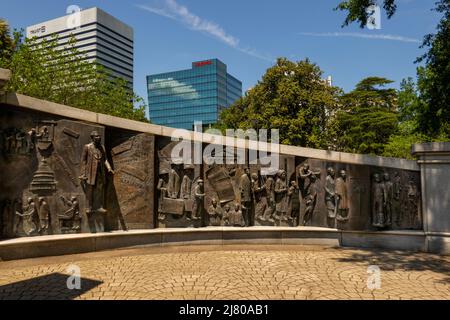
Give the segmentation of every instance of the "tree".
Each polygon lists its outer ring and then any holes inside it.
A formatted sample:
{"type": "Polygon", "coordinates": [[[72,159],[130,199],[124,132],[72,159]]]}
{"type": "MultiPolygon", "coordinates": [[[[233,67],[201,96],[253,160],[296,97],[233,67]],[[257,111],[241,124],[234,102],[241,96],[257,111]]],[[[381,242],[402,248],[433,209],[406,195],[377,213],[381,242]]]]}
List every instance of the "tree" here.
{"type": "MultiPolygon", "coordinates": [[[[347,26],[351,23],[358,22],[361,28],[363,28],[366,26],[370,13],[367,9],[371,6],[378,4],[376,0],[347,0],[340,3],[334,10],[346,11],[347,15],[344,22],[342,26],[347,26]]],[[[395,14],[397,7],[394,0],[382,0],[383,7],[387,14],[387,17],[390,18],[395,14]]]]}
{"type": "MultiPolygon", "coordinates": [[[[443,134],[436,136],[431,136],[424,133],[419,129],[420,116],[419,111],[424,109],[425,103],[420,96],[419,86],[414,82],[412,78],[408,78],[402,80],[398,94],[398,116],[399,118],[398,131],[391,136],[384,148],[383,156],[413,159],[411,155],[411,145],[419,143],[437,141],[445,141],[449,139],[443,134]]],[[[418,73],[425,72],[425,68],[420,67],[418,73]]]]}
{"type": "Polygon", "coordinates": [[[398,92],[398,101],[399,121],[403,122],[407,121],[414,122],[414,126],[417,126],[417,112],[421,103],[420,99],[418,95],[418,89],[412,77],[407,78],[402,80],[400,84],[400,89],[398,92]]]}
{"type": "Polygon", "coordinates": [[[398,131],[391,135],[384,148],[382,156],[405,158],[412,159],[411,152],[411,145],[417,143],[425,142],[430,140],[428,136],[422,134],[417,131],[418,125],[417,110],[421,102],[418,93],[417,85],[415,84],[413,79],[411,77],[402,80],[398,94],[398,118],[399,122],[398,127],[398,131]]]}
{"type": "Polygon", "coordinates": [[[10,29],[8,23],[4,20],[0,18],[0,65],[5,64],[9,61],[13,52],[15,48],[15,44],[14,40],[11,35],[10,29]]]}
{"type": "MultiPolygon", "coordinates": [[[[435,10],[443,15],[438,25],[436,34],[429,34],[425,36],[421,48],[429,47],[429,51],[415,61],[420,62],[424,61],[427,65],[418,68],[417,76],[420,99],[420,103],[416,105],[416,111],[418,118],[418,133],[440,139],[444,136],[450,137],[450,28],[450,0],[440,0],[435,3],[435,10]]],[[[369,15],[367,8],[372,5],[376,4],[376,0],[347,0],[342,2],[337,6],[336,10],[347,11],[347,16],[342,26],[346,26],[353,22],[357,21],[362,29],[365,26],[369,15]]],[[[394,0],[383,0],[383,7],[386,11],[389,19],[393,16],[397,8],[394,0]]]]}
{"type": "Polygon", "coordinates": [[[57,48],[58,37],[40,40],[36,38],[23,40],[23,36],[21,32],[19,40],[9,60],[2,61],[0,66],[12,70],[12,76],[5,88],[8,92],[15,92],[50,101],[96,112],[103,113],[135,120],[149,122],[145,117],[145,105],[142,99],[134,94],[131,89],[127,87],[125,80],[112,77],[109,71],[101,66],[83,59],[84,55],[76,49],[76,40],[72,37],[68,42],[64,50],[57,48]]]}
{"type": "Polygon", "coordinates": [[[417,62],[426,61],[426,66],[418,69],[418,83],[421,100],[425,103],[418,108],[419,128],[421,132],[436,137],[440,135],[445,135],[450,139],[450,36],[450,0],[440,0],[436,5],[435,11],[443,14],[443,15],[437,27],[437,34],[426,34],[421,48],[429,47],[429,51],[417,59],[417,62]]]}
{"type": "Polygon", "coordinates": [[[360,153],[381,154],[390,136],[396,132],[398,119],[397,114],[397,94],[395,89],[384,88],[385,85],[392,83],[392,81],[384,78],[374,77],[369,77],[359,82],[353,91],[341,97],[341,101],[342,109],[336,113],[337,133],[337,148],[342,151],[360,153]]]}
{"type": "Polygon", "coordinates": [[[234,129],[279,129],[281,143],[308,147],[323,148],[327,146],[327,139],[326,135],[329,116],[337,106],[340,89],[327,85],[321,78],[322,72],[316,64],[311,63],[308,59],[297,62],[290,61],[285,58],[279,58],[274,66],[268,69],[265,74],[255,87],[248,91],[246,95],[229,108],[224,110],[221,114],[217,127],[223,129],[227,128],[234,129]]]}

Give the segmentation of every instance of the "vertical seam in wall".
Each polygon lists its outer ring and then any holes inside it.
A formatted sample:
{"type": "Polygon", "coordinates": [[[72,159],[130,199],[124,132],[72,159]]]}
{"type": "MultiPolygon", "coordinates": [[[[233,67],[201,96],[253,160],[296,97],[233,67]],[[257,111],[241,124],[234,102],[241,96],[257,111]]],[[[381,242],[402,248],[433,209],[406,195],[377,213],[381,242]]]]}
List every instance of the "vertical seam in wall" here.
{"type": "Polygon", "coordinates": [[[97,244],[97,236],[93,238],[93,244],[92,242],[93,248],[93,252],[96,252],[97,250],[98,245],[97,244]]]}

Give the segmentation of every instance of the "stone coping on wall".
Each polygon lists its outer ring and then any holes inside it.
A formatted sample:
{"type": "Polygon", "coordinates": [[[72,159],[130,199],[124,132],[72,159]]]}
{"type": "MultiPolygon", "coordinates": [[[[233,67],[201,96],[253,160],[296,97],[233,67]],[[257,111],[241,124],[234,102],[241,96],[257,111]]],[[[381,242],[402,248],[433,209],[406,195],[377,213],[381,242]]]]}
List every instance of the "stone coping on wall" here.
{"type": "Polygon", "coordinates": [[[0,88],[10,79],[11,75],[11,74],[10,70],[0,68],[0,88]]]}
{"type": "MultiPolygon", "coordinates": [[[[211,143],[217,142],[220,136],[215,135],[198,133],[186,130],[182,130],[151,124],[135,121],[88,111],[14,93],[9,93],[4,95],[0,96],[0,102],[6,104],[29,110],[46,113],[81,121],[112,127],[161,136],[172,137],[179,137],[196,142],[211,143]]],[[[292,146],[273,144],[271,150],[267,143],[248,141],[250,140],[236,139],[224,139],[224,145],[235,147],[254,149],[265,151],[276,151],[281,154],[297,156],[314,159],[352,164],[377,166],[391,168],[418,171],[420,170],[416,161],[397,158],[392,158],[368,155],[339,152],[292,146]]]]}
{"type": "Polygon", "coordinates": [[[426,235],[423,231],[346,231],[328,228],[312,227],[250,227],[246,228],[234,227],[207,227],[205,228],[181,228],[123,231],[118,231],[107,233],[89,234],[58,235],[6,240],[0,242],[0,260],[11,260],[92,252],[115,249],[148,246],[210,245],[242,244],[244,249],[247,244],[254,244],[266,245],[270,244],[283,245],[316,245],[338,247],[378,248],[386,249],[427,252],[426,235]]]}
{"type": "Polygon", "coordinates": [[[414,155],[418,154],[439,153],[449,153],[450,155],[450,142],[427,142],[429,143],[414,144],[411,148],[411,153],[414,155]]]}

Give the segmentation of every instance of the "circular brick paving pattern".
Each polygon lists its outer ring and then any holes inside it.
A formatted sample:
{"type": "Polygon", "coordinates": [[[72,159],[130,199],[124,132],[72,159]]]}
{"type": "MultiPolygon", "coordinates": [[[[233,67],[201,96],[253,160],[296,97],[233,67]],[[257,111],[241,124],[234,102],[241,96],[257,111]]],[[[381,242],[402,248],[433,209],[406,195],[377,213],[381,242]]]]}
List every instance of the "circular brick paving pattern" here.
{"type": "Polygon", "coordinates": [[[450,299],[450,257],[419,253],[335,248],[315,246],[242,246],[208,246],[153,248],[121,250],[57,257],[5,262],[0,262],[0,299],[347,299],[450,299]],[[70,276],[69,265],[79,266],[81,274],[81,290],[68,290],[67,283],[76,283],[70,276]],[[372,274],[368,268],[375,265],[380,268],[380,289],[368,289],[368,279],[372,274]]]}

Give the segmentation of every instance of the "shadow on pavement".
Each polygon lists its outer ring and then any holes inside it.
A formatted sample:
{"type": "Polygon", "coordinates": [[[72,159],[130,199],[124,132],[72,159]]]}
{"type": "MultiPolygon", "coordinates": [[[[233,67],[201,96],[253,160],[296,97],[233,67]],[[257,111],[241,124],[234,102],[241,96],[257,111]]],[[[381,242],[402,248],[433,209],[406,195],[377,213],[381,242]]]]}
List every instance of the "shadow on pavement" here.
{"type": "Polygon", "coordinates": [[[67,283],[70,276],[65,274],[57,273],[53,273],[47,275],[33,278],[1,286],[0,287],[0,300],[72,300],[81,295],[89,291],[103,283],[103,282],[95,280],[81,278],[81,288],[72,290],[68,289],[67,283]]]}
{"type": "Polygon", "coordinates": [[[430,271],[442,274],[447,277],[438,282],[445,284],[450,284],[450,259],[436,255],[402,251],[389,251],[377,249],[369,249],[353,248],[353,250],[358,250],[359,252],[353,253],[347,257],[343,258],[338,258],[335,260],[342,262],[358,263],[365,262],[374,265],[378,265],[381,270],[392,271],[396,270],[415,271],[430,271]]]}

